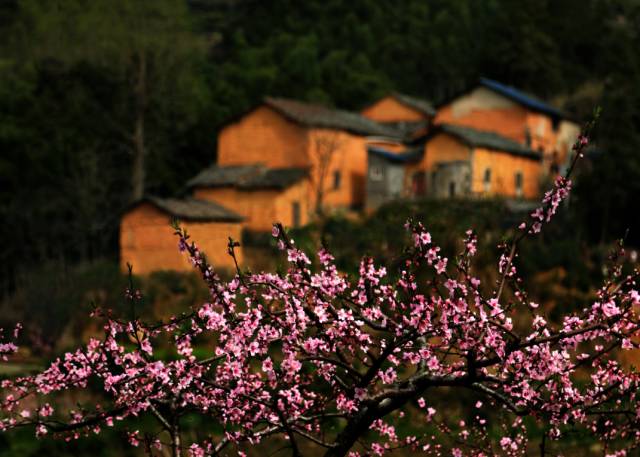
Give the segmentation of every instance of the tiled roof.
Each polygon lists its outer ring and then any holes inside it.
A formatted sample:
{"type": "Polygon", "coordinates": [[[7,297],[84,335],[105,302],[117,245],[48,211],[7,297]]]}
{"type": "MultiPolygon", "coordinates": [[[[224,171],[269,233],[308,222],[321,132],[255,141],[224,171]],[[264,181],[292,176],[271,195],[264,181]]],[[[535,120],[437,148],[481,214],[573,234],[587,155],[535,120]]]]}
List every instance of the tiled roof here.
{"type": "Polygon", "coordinates": [[[196,187],[237,187],[243,189],[284,189],[298,182],[308,175],[308,170],[304,168],[279,168],[269,169],[261,165],[254,165],[222,166],[213,166],[202,171],[188,182],[187,186],[191,188],[196,187]]]}
{"type": "Polygon", "coordinates": [[[240,222],[245,219],[236,213],[214,202],[190,198],[183,199],[167,198],[162,198],[149,196],[142,199],[138,204],[146,202],[150,203],[170,215],[180,219],[199,221],[240,222]]]}
{"type": "Polygon", "coordinates": [[[215,165],[201,171],[198,175],[186,182],[188,187],[227,187],[236,185],[241,180],[260,172],[262,166],[258,165],[217,166],[215,165]]]}
{"type": "Polygon", "coordinates": [[[560,110],[532,95],[515,88],[487,78],[480,78],[480,85],[490,89],[526,107],[534,111],[541,112],[553,117],[564,118],[568,116],[560,110]]]}
{"type": "Polygon", "coordinates": [[[434,132],[444,132],[457,138],[466,144],[472,147],[483,147],[495,150],[508,152],[517,155],[534,159],[541,159],[540,153],[532,150],[511,139],[502,136],[494,132],[477,130],[472,128],[449,124],[439,124],[434,132]]]}
{"type": "Polygon", "coordinates": [[[383,122],[380,123],[384,125],[392,128],[396,130],[404,141],[408,142],[412,140],[416,137],[424,134],[429,126],[429,121],[425,120],[421,121],[403,121],[383,122]]]}
{"type": "Polygon", "coordinates": [[[373,146],[369,146],[367,149],[368,153],[384,158],[390,162],[399,163],[406,163],[418,161],[422,158],[423,152],[423,147],[417,148],[409,149],[399,153],[395,153],[379,147],[373,146]]]}
{"type": "Polygon", "coordinates": [[[274,169],[268,169],[260,173],[253,176],[249,179],[238,183],[238,187],[248,189],[262,189],[267,188],[280,189],[284,189],[298,182],[308,175],[308,170],[303,168],[278,168],[274,169]]]}
{"type": "Polygon", "coordinates": [[[403,94],[395,92],[391,95],[401,103],[418,111],[426,115],[431,116],[435,116],[436,111],[432,104],[426,100],[403,94]]]}
{"type": "Polygon", "coordinates": [[[300,124],[311,127],[338,129],[348,131],[359,135],[374,136],[400,137],[401,133],[390,127],[385,126],[364,117],[356,113],[343,110],[329,108],[321,105],[307,103],[288,99],[267,97],[264,101],[265,104],[289,119],[300,124]]]}

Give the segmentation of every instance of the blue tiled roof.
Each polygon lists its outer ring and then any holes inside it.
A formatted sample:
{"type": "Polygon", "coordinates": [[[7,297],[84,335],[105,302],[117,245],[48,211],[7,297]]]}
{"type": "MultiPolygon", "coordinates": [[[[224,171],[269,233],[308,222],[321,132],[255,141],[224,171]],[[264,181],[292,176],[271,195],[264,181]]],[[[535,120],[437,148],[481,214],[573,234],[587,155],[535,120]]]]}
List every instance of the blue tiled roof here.
{"type": "Polygon", "coordinates": [[[527,94],[515,88],[487,78],[480,78],[480,84],[514,101],[531,109],[532,110],[544,113],[554,117],[565,118],[567,115],[560,110],[529,94],[527,94]]]}
{"type": "Polygon", "coordinates": [[[423,151],[422,147],[406,150],[400,153],[395,153],[379,147],[373,146],[368,146],[367,149],[368,152],[384,158],[391,162],[400,163],[405,163],[419,160],[422,157],[423,151]]]}

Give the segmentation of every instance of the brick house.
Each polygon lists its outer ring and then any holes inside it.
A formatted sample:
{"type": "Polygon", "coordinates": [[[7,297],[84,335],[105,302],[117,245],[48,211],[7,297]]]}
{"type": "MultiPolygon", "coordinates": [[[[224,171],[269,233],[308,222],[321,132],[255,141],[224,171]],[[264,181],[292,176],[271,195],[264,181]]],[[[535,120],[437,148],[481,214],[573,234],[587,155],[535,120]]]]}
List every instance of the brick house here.
{"type": "MultiPolygon", "coordinates": [[[[217,170],[232,166],[263,166],[270,169],[307,169],[308,173],[306,188],[306,201],[300,203],[300,208],[308,214],[302,215],[301,220],[307,220],[320,203],[324,209],[358,209],[364,207],[366,190],[367,156],[366,145],[371,142],[381,141],[400,144],[399,134],[395,129],[380,124],[355,113],[292,100],[277,98],[266,98],[263,102],[224,127],[219,134],[217,170]]],[[[274,220],[265,220],[261,224],[271,224],[274,220]]]]}
{"type": "MultiPolygon", "coordinates": [[[[560,110],[529,94],[483,77],[478,83],[455,95],[439,105],[421,138],[414,135],[404,139],[409,143],[405,148],[394,149],[383,146],[369,150],[367,186],[370,190],[367,207],[374,208],[383,202],[399,198],[398,182],[402,169],[404,182],[400,198],[412,198],[428,196],[439,198],[493,196],[530,199],[538,197],[543,184],[566,167],[570,149],[579,132],[579,125],[560,110]],[[410,151],[418,145],[422,147],[422,156],[418,160],[410,151]],[[393,185],[386,178],[387,174],[393,177],[393,185]]],[[[368,107],[362,113],[378,120],[388,121],[403,119],[408,123],[416,119],[416,112],[408,109],[398,96],[388,96],[368,107]]]]}
{"type": "Polygon", "coordinates": [[[203,171],[187,183],[195,198],[217,202],[233,209],[245,217],[244,228],[251,231],[260,232],[270,231],[273,222],[278,221],[289,227],[296,227],[308,224],[311,210],[309,206],[309,168],[267,168],[263,165],[235,165],[221,166],[215,165],[203,171]]]}
{"type": "MultiPolygon", "coordinates": [[[[228,238],[241,239],[243,217],[232,211],[216,203],[191,198],[183,199],[164,199],[153,197],[146,197],[128,209],[120,221],[120,264],[123,271],[127,271],[127,263],[132,264],[135,274],[145,274],[158,270],[191,271],[193,268],[184,254],[178,251],[178,241],[170,224],[172,219],[177,218],[207,256],[215,267],[233,268],[233,262],[227,251],[228,238]]],[[[242,260],[242,253],[238,252],[239,260],[242,260]]]]}
{"type": "Polygon", "coordinates": [[[268,232],[274,222],[281,222],[287,226],[307,225],[320,204],[325,211],[362,209],[365,203],[366,191],[367,155],[366,146],[369,142],[398,147],[402,144],[396,129],[377,123],[358,114],[317,105],[279,98],[265,98],[263,102],[230,122],[220,131],[218,139],[218,162],[188,181],[187,190],[191,196],[185,200],[148,198],[129,209],[122,218],[120,238],[122,269],[130,261],[140,274],[160,269],[184,270],[188,267],[177,251],[169,220],[173,217],[183,220],[192,234],[216,265],[231,266],[231,260],[226,253],[226,245],[229,236],[240,240],[242,231],[268,232]]]}
{"type": "Polygon", "coordinates": [[[427,190],[431,196],[442,198],[452,197],[489,196],[499,196],[530,199],[536,198],[539,193],[542,154],[511,139],[490,131],[483,131],[459,125],[441,124],[436,126],[425,143],[421,161],[412,164],[407,168],[409,178],[424,172],[427,190]]]}
{"type": "Polygon", "coordinates": [[[367,193],[366,210],[371,211],[388,202],[403,199],[408,197],[406,177],[407,171],[412,164],[418,163],[422,160],[423,152],[421,148],[405,150],[400,152],[393,152],[382,147],[376,146],[368,146],[368,160],[367,193]]]}
{"type": "Polygon", "coordinates": [[[160,269],[184,269],[188,267],[175,248],[175,241],[168,223],[172,216],[184,220],[195,237],[217,265],[230,266],[231,260],[226,254],[227,238],[241,239],[241,231],[267,232],[276,220],[291,228],[309,223],[318,212],[372,210],[391,200],[422,197],[448,198],[501,196],[516,199],[531,199],[539,197],[541,182],[561,170],[568,159],[570,146],[579,133],[579,126],[560,110],[528,94],[488,79],[481,80],[435,108],[427,101],[394,92],[363,109],[360,114],[288,99],[268,97],[224,126],[218,136],[217,162],[188,181],[186,189],[191,196],[184,200],[147,198],[130,208],[122,219],[120,239],[122,266],[131,261],[140,273],[160,269]]]}
{"type": "Polygon", "coordinates": [[[395,92],[393,92],[361,110],[361,115],[367,118],[398,130],[406,140],[410,140],[424,134],[426,134],[436,115],[437,111],[430,102],[419,98],[395,92]]]}
{"type": "Polygon", "coordinates": [[[503,197],[531,199],[538,196],[541,173],[542,154],[499,134],[456,125],[441,124],[434,127],[421,147],[407,150],[401,153],[392,153],[379,148],[369,148],[368,199],[367,208],[373,209],[386,202],[399,198],[432,197],[436,198],[505,196],[503,197]]]}
{"type": "Polygon", "coordinates": [[[579,133],[581,127],[565,113],[549,104],[531,95],[514,88],[486,78],[481,78],[476,84],[457,94],[438,106],[437,113],[434,119],[434,124],[448,123],[494,132],[511,139],[533,150],[540,152],[542,156],[542,166],[545,173],[557,173],[567,162],[571,145],[579,133]]]}

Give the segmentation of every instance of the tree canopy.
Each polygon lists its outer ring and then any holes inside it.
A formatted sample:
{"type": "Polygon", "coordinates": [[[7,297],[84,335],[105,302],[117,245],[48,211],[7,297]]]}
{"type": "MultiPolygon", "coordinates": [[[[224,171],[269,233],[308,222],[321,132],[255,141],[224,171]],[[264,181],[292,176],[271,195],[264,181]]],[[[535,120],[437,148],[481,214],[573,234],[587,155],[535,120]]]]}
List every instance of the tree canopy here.
{"type": "Polygon", "coordinates": [[[161,194],[179,194],[186,179],[215,160],[216,132],[227,119],[247,109],[266,95],[293,97],[351,109],[361,108],[392,89],[438,102],[483,75],[548,98],[582,119],[599,103],[604,112],[597,138],[601,154],[578,190],[575,201],[586,219],[590,241],[605,241],[628,229],[631,242],[640,240],[637,216],[624,210],[632,203],[638,165],[639,120],[636,89],[640,76],[639,38],[640,8],[634,0],[493,1],[452,0],[344,1],[168,0],[151,1],[11,0],[0,5],[0,31],[5,38],[0,49],[0,194],[3,238],[15,241],[0,249],[2,290],[9,291],[17,273],[52,258],[68,262],[116,255],[117,217],[130,201],[144,191],[161,194]],[[607,213],[606,223],[593,215],[607,213]],[[596,188],[601,198],[590,197],[596,188]]]}
{"type": "MultiPolygon", "coordinates": [[[[151,456],[166,452],[173,457],[199,457],[264,453],[263,442],[294,457],[321,455],[328,457],[382,456],[403,447],[426,456],[523,457],[539,451],[541,456],[563,454],[574,433],[583,433],[606,457],[624,457],[637,449],[640,442],[640,374],[619,361],[620,352],[640,348],[638,269],[626,273],[622,243],[613,253],[609,272],[591,304],[573,312],[566,306],[556,322],[529,296],[517,271],[519,246],[540,233],[570,194],[572,165],[581,159],[589,140],[585,134],[574,145],[575,156],[566,176],[558,177],[537,208],[500,245],[497,282],[485,285],[476,275],[473,259],[479,251],[478,234],[469,229],[461,241],[461,252],[450,260],[421,222],[408,220],[400,270],[393,272],[364,256],[354,278],[339,272],[333,256],[323,248],[313,260],[299,249],[281,224],[275,224],[271,233],[287,260],[287,271],[251,273],[238,268],[233,279],[224,282],[185,230],[175,223],[178,244],[210,290],[206,302],[160,322],[147,322],[137,315],[136,306],[142,302],[142,294],[131,283],[125,294],[131,310],[130,317],[116,316],[112,311],[97,309],[93,313],[104,320],[104,335],[63,355],[37,374],[2,380],[0,398],[0,433],[28,427],[37,437],[76,440],[114,426],[126,432],[129,443],[151,456]],[[66,406],[63,395],[94,386],[101,395],[66,406]],[[451,413],[458,405],[464,413],[451,413]]],[[[0,333],[0,361],[16,353],[17,326],[12,335],[0,333]]],[[[230,239],[229,254],[234,257],[236,244],[230,239]]]]}

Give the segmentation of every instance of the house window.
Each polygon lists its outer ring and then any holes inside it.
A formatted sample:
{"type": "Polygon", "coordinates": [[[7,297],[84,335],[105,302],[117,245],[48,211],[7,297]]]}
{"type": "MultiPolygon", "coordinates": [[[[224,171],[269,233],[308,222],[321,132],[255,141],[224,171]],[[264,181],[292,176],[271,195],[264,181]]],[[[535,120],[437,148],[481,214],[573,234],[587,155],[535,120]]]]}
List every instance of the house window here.
{"type": "Polygon", "coordinates": [[[336,190],[340,188],[341,184],[341,172],[338,170],[337,170],[333,172],[333,189],[336,190]]]}
{"type": "Polygon", "coordinates": [[[456,189],[456,187],[455,182],[451,181],[449,184],[449,197],[455,197],[456,189]]]}
{"type": "Polygon", "coordinates": [[[492,169],[488,168],[484,170],[483,183],[484,192],[486,193],[490,192],[491,188],[491,170],[492,169]]]}
{"type": "Polygon", "coordinates": [[[372,166],[370,170],[370,177],[371,181],[382,181],[384,178],[384,170],[382,166],[372,166]]]}
{"type": "Polygon", "coordinates": [[[521,197],[523,194],[523,176],[522,172],[516,172],[515,175],[515,190],[516,196],[521,197]]]}
{"type": "Polygon", "coordinates": [[[293,227],[299,227],[301,224],[301,218],[300,203],[296,201],[295,200],[292,204],[292,223],[293,227]]]}

